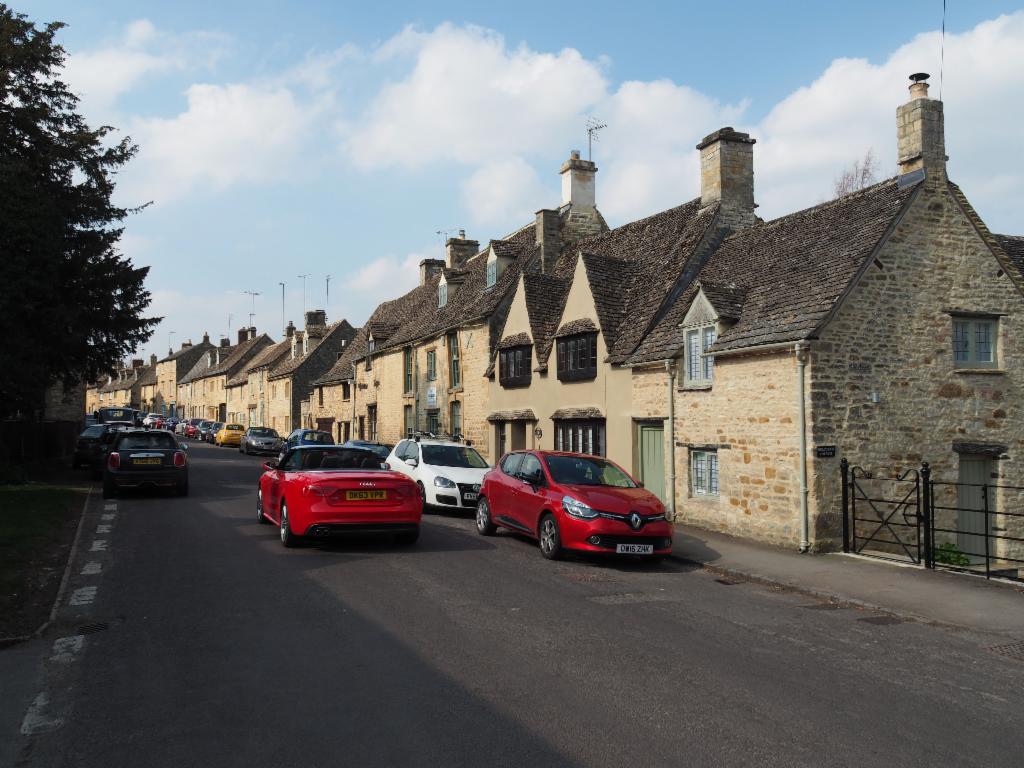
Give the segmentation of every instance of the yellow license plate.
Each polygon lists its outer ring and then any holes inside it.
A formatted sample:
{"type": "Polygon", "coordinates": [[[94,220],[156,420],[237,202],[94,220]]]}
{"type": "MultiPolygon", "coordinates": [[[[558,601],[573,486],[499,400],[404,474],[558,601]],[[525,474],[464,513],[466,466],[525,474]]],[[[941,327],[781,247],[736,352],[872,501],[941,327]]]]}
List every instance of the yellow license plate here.
{"type": "Polygon", "coordinates": [[[354,501],[377,500],[382,500],[387,498],[387,492],[384,490],[360,491],[350,491],[352,490],[346,492],[346,500],[354,501]]]}
{"type": "Polygon", "coordinates": [[[152,457],[150,458],[145,458],[133,459],[133,464],[140,465],[158,465],[162,463],[162,461],[160,458],[152,457]]]}

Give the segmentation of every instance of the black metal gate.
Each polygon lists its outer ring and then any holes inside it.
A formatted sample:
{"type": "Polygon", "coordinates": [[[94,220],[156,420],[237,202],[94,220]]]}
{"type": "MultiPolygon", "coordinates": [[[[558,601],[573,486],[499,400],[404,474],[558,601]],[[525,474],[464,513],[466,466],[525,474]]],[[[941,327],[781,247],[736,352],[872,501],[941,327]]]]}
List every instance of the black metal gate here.
{"type": "Polygon", "coordinates": [[[878,476],[858,466],[851,467],[844,458],[841,462],[843,505],[843,537],[844,551],[887,559],[930,565],[929,542],[922,501],[922,483],[927,484],[929,471],[926,463],[921,470],[910,469],[896,476],[878,476]]]}
{"type": "Polygon", "coordinates": [[[843,521],[843,551],[879,558],[920,564],[927,568],[937,567],[1024,581],[1024,487],[993,483],[976,484],[933,480],[928,462],[897,475],[876,475],[858,466],[851,466],[845,457],[841,462],[843,521]]]}

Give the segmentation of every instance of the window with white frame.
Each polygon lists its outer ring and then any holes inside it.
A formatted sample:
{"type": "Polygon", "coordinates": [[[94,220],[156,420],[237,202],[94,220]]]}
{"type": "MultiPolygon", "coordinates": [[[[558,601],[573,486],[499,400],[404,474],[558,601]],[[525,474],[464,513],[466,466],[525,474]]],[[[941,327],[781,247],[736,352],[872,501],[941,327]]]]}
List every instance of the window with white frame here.
{"type": "Polygon", "coordinates": [[[486,267],[486,287],[491,287],[495,285],[497,278],[497,259],[488,261],[486,267]]]}
{"type": "Polygon", "coordinates": [[[448,301],[448,287],[446,283],[443,282],[438,285],[438,308],[442,308],[445,307],[448,301]]]}
{"type": "Polygon", "coordinates": [[[719,492],[718,469],[718,459],[716,451],[708,450],[690,450],[691,496],[717,496],[719,492]]]}
{"type": "Polygon", "coordinates": [[[980,318],[976,317],[953,316],[952,325],[953,359],[956,368],[993,368],[997,366],[998,319],[989,317],[980,318]]]}
{"type": "Polygon", "coordinates": [[[685,334],[684,366],[685,374],[685,385],[692,386],[710,386],[713,380],[714,364],[714,357],[707,352],[717,338],[717,331],[714,324],[700,327],[688,329],[685,334]]]}

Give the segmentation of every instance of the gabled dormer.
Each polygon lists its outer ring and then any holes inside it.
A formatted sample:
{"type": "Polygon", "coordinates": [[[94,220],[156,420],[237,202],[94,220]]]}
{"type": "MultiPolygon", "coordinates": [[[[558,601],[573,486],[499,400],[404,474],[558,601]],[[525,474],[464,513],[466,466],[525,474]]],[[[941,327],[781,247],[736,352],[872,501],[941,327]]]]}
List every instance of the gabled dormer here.
{"type": "Polygon", "coordinates": [[[680,361],[679,380],[684,388],[705,389],[712,387],[714,376],[714,358],[710,350],[720,334],[739,319],[746,290],[734,285],[716,284],[702,281],[698,283],[698,290],[680,326],[683,332],[684,344],[680,361]]]}

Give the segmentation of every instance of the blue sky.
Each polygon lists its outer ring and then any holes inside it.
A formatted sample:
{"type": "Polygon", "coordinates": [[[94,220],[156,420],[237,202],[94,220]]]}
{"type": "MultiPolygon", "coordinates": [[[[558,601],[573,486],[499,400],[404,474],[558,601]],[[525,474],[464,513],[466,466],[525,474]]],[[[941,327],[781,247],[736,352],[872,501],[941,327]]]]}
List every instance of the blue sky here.
{"type": "MultiPolygon", "coordinates": [[[[906,74],[922,70],[933,73],[933,95],[938,95],[940,2],[887,3],[561,4],[250,2],[20,2],[13,7],[40,22],[59,19],[69,23],[61,38],[70,54],[67,76],[91,120],[121,127],[140,143],[140,156],[122,176],[119,194],[125,204],[153,200],[153,206],[129,221],[123,249],[138,264],[150,264],[155,313],[167,316],[144,353],[166,354],[168,343],[227,333],[247,322],[252,300],[243,291],[257,290],[255,325],[280,337],[280,281],[286,282],[286,318],[300,322],[303,304],[300,274],[308,274],[306,306],[323,306],[326,274],[332,275],[329,316],[361,323],[377,303],[413,286],[420,258],[441,255],[439,230],[461,228],[483,242],[529,222],[534,210],[559,203],[558,166],[572,148],[585,147],[584,122],[592,114],[609,123],[593,156],[599,166],[597,203],[613,225],[669,207],[698,194],[695,141],[725,124],[754,134],[757,195],[763,216],[774,217],[825,200],[839,171],[871,149],[885,177],[895,167],[895,107],[905,98],[906,74]]],[[[1024,15],[1018,2],[949,3],[943,88],[951,172],[995,231],[1021,233],[1024,92],[1024,15]]]]}

